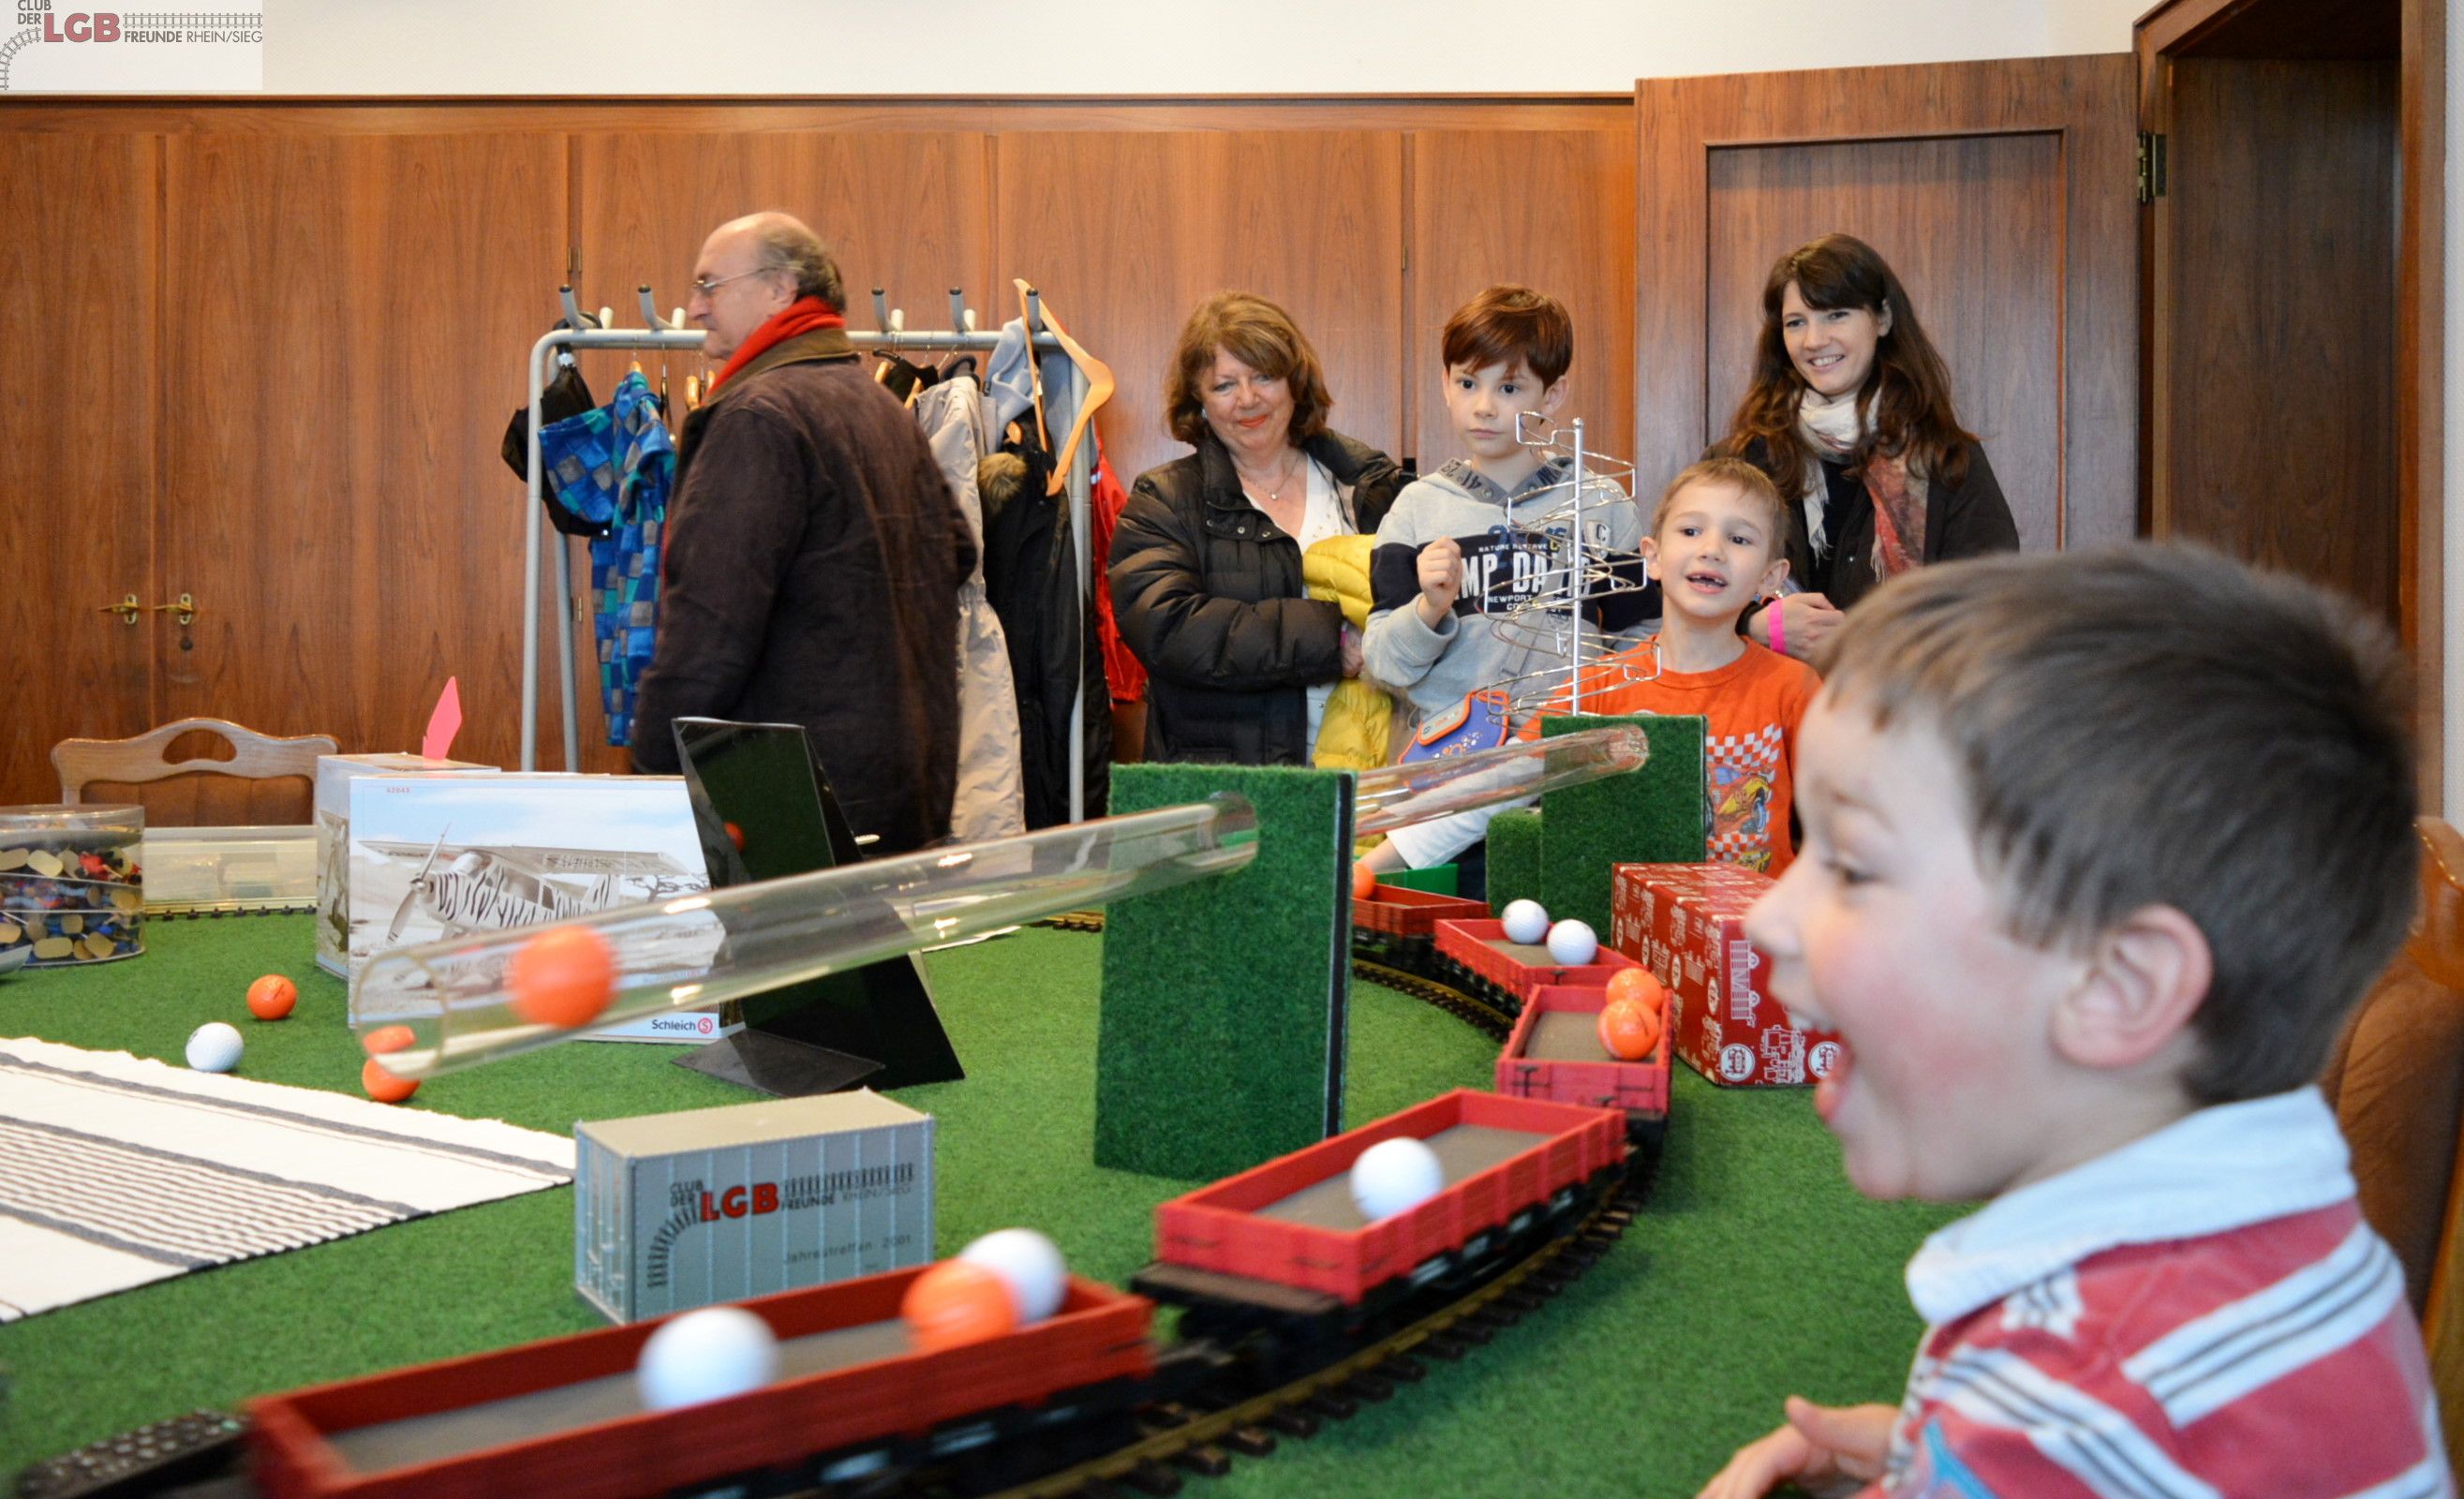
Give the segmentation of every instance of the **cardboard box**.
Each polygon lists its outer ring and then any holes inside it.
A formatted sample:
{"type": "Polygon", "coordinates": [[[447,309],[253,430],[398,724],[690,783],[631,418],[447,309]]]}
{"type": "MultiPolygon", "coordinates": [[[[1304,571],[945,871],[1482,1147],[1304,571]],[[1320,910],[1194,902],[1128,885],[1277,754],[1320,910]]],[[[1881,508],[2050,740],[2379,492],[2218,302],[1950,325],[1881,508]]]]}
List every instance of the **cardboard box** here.
{"type": "Polygon", "coordinates": [[[925,1264],[934,1259],[934,1118],[867,1090],[856,1091],[577,1124],[575,1286],[583,1298],[618,1323],[925,1264]]]}
{"type": "Polygon", "coordinates": [[[497,767],[407,754],[319,756],[314,800],[316,834],[317,964],[338,977],[349,978],[353,970],[347,957],[349,894],[349,784],[355,778],[429,773],[494,773],[497,767]]]}
{"type": "Polygon", "coordinates": [[[362,776],[348,782],[346,959],[354,992],[368,958],[392,949],[448,939],[472,932],[507,930],[704,892],[710,880],[681,778],[516,773],[482,775],[362,776]]]}
{"type": "Polygon", "coordinates": [[[1615,866],[1610,942],[1615,949],[1642,962],[1669,988],[1674,1003],[1671,1028],[1676,1054],[1705,1077],[1722,1086],[1804,1086],[1825,1076],[1842,1053],[1836,1034],[1799,1029],[1764,987],[1767,964],[1746,938],[1742,925],[1748,909],[1773,882],[1771,876],[1733,864],[1615,866]]]}

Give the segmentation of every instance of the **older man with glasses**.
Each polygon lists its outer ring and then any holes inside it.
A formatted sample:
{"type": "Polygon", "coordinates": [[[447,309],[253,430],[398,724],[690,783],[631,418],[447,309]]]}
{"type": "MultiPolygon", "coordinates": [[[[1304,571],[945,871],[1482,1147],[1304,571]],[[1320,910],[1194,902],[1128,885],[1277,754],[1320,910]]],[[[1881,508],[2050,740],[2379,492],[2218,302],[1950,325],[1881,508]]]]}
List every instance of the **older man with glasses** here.
{"type": "Polygon", "coordinates": [[[690,316],[708,329],[705,356],[722,362],[706,403],[684,422],[665,558],[663,615],[654,661],[641,683],[630,749],[638,769],[668,773],[678,766],[671,721],[693,716],[803,725],[855,831],[879,835],[881,852],[915,849],[948,833],[957,769],[958,585],[974,566],[974,542],[919,427],[891,394],[868,377],[845,330],[843,280],[831,254],[805,225],[771,211],[722,224],[705,242],[694,269],[690,316]]]}

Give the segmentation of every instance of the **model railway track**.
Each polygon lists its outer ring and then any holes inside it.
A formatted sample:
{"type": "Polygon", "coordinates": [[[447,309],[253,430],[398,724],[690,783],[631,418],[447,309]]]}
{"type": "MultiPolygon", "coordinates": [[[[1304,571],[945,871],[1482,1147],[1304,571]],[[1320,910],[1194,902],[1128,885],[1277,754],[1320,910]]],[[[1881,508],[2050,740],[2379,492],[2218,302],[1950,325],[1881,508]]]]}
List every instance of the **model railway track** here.
{"type": "MultiPolygon", "coordinates": [[[[1212,1478],[1229,1471],[1233,1454],[1261,1458],[1275,1451],[1279,1436],[1304,1439],[1315,1435],[1326,1420],[1349,1420],[1363,1403],[1390,1400],[1399,1386],[1426,1378],[1426,1359],[1459,1362],[1573,1283],[1614,1245],[1642,1205],[1655,1159],[1638,1151],[1624,1186],[1605,1199],[1573,1230],[1488,1278],[1475,1290],[1361,1348],[1265,1392],[1198,1392],[1178,1401],[1139,1411],[1140,1441],[995,1493],[994,1499],[1108,1499],[1125,1489],[1168,1496],[1181,1489],[1184,1472],[1212,1478]]],[[[1434,1005],[1501,1042],[1513,1027],[1513,1017],[1476,997],[1431,979],[1356,957],[1353,975],[1434,1005]]],[[[1063,930],[1100,934],[1105,925],[1102,912],[1067,913],[1039,923],[1063,930]]],[[[936,1492],[929,1474],[887,1491],[902,1495],[936,1492]]]]}
{"type": "Polygon", "coordinates": [[[1262,1457],[1274,1451],[1278,1434],[1304,1439],[1316,1433],[1324,1420],[1348,1420],[1364,1403],[1391,1400],[1399,1384],[1418,1383],[1427,1376],[1423,1357],[1457,1362],[1569,1286],[1613,1246],[1640,1207],[1647,1179],[1644,1165],[1621,1191],[1606,1200],[1573,1232],[1539,1248],[1468,1294],[1370,1345],[1267,1392],[1243,1396],[1204,1411],[1194,1407],[1217,1403],[1200,1396],[1151,1412],[1143,1441],[998,1493],[995,1499],[1100,1499],[1124,1486],[1147,1494],[1171,1495],[1182,1487],[1179,1469],[1210,1477],[1229,1471],[1231,1453],[1262,1457]]]}

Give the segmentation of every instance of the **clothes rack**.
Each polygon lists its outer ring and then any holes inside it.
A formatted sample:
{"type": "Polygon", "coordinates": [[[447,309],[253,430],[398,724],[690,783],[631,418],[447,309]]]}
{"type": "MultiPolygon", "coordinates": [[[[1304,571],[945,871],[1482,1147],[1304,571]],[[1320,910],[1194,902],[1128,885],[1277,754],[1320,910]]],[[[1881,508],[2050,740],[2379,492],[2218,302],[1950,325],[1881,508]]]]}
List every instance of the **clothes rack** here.
{"type": "MultiPolygon", "coordinates": [[[[565,321],[535,342],[529,357],[525,582],[523,601],[520,770],[538,769],[539,620],[544,488],[540,452],[541,404],[553,357],[578,351],[700,350],[707,334],[660,317],[648,285],[637,289],[644,327],[612,328],[607,308],[595,318],[583,312],[570,286],[560,288],[565,321]]],[[[847,335],[857,348],[988,353],[1000,343],[999,331],[978,331],[961,290],[951,289],[952,330],[905,331],[902,311],[889,308],[882,291],[872,294],[877,332],[847,335]]],[[[557,546],[553,570],[556,590],[564,768],[580,769],[579,717],[574,649],[576,618],[570,545],[557,546]]],[[[1079,618],[1084,629],[1089,582],[1093,433],[1090,428],[1072,452],[1053,455],[1064,470],[1075,557],[1079,618]]],[[[1026,293],[1028,343],[1034,362],[1056,355],[1065,363],[1070,409],[1082,408],[1089,396],[1089,376],[1044,323],[1039,294],[1026,293]]],[[[1082,672],[1073,698],[1069,740],[1069,807],[1073,822],[1085,818],[1086,691],[1082,672]]]]}

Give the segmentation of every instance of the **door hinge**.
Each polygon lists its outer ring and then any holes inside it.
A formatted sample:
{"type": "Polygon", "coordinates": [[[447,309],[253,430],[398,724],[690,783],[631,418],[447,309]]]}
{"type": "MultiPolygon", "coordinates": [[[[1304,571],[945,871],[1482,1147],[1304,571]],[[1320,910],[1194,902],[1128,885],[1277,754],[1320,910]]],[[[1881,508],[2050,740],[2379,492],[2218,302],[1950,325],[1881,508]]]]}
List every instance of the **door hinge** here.
{"type": "Polygon", "coordinates": [[[2142,131],[2137,138],[2137,202],[2147,206],[2167,194],[2167,136],[2142,131]]]}

